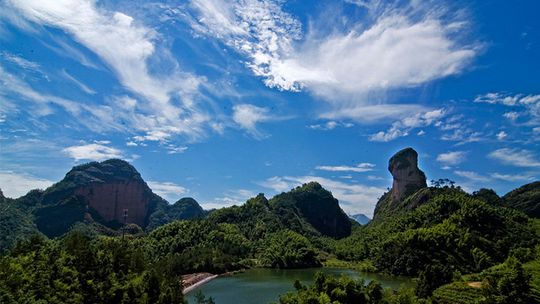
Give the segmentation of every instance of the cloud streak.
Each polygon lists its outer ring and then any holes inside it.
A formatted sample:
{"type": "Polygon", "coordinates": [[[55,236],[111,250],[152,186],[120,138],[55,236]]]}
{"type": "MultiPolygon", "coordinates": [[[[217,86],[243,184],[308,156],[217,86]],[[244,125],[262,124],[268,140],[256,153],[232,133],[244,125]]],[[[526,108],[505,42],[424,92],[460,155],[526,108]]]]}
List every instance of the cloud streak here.
{"type": "Polygon", "coordinates": [[[3,192],[6,197],[17,198],[24,195],[29,191],[33,189],[45,189],[53,184],[53,181],[48,180],[25,174],[22,174],[11,171],[0,171],[0,183],[3,192]]]}
{"type": "MultiPolygon", "coordinates": [[[[210,0],[193,0],[190,24],[197,34],[217,38],[246,58],[246,64],[255,76],[260,76],[268,87],[286,91],[297,91],[306,90],[330,103],[332,107],[327,118],[342,118],[353,109],[357,111],[364,106],[377,106],[367,97],[370,93],[418,86],[440,78],[461,73],[478,52],[477,46],[464,44],[457,33],[465,30],[466,22],[453,15],[448,8],[431,3],[422,5],[417,1],[404,1],[398,5],[363,5],[372,10],[374,17],[353,23],[344,29],[326,18],[314,18],[305,33],[298,18],[283,10],[282,1],[264,0],[232,1],[210,0]]],[[[381,114],[379,118],[386,118],[391,114],[381,114]]],[[[396,110],[386,108],[390,113],[396,110]]]]}
{"type": "Polygon", "coordinates": [[[512,166],[521,167],[540,167],[540,162],[537,158],[535,154],[531,151],[523,149],[522,150],[515,148],[502,148],[494,151],[488,154],[488,157],[499,161],[504,164],[512,166]]]}
{"type": "Polygon", "coordinates": [[[100,161],[112,158],[125,158],[121,150],[111,147],[107,146],[108,143],[94,142],[96,143],[77,145],[79,146],[71,146],[66,148],[62,150],[65,154],[76,161],[85,160],[100,161]]]}
{"type": "Polygon", "coordinates": [[[360,163],[359,165],[353,166],[317,166],[316,169],[319,170],[334,172],[354,172],[359,173],[372,171],[375,166],[374,164],[368,163],[360,163]]]}
{"type": "Polygon", "coordinates": [[[153,192],[164,198],[171,203],[175,202],[182,197],[182,195],[189,191],[184,187],[179,185],[172,182],[148,181],[147,184],[151,188],[153,192]]]}
{"type": "Polygon", "coordinates": [[[136,110],[140,116],[144,115],[144,124],[133,124],[139,131],[148,132],[158,130],[172,135],[181,134],[195,138],[202,136],[202,126],[208,119],[193,100],[202,78],[180,70],[176,61],[165,56],[160,57],[171,59],[168,64],[171,68],[165,73],[158,75],[150,72],[149,59],[159,55],[162,50],[158,44],[159,36],[157,32],[143,25],[132,17],[117,11],[109,11],[96,5],[95,1],[71,0],[62,0],[50,2],[35,0],[23,1],[11,0],[6,2],[25,18],[35,23],[64,30],[80,43],[99,56],[111,69],[123,85],[146,102],[137,104],[136,110]]]}

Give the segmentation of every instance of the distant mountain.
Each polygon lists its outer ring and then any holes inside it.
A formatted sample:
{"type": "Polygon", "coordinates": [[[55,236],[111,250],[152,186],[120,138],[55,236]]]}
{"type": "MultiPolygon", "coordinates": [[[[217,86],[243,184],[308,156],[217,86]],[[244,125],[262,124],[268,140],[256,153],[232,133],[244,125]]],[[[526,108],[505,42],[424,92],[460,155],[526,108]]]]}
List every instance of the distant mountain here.
{"type": "Polygon", "coordinates": [[[160,208],[151,214],[147,228],[149,230],[151,230],[170,222],[177,220],[184,220],[188,219],[201,218],[205,217],[207,213],[198,203],[195,199],[189,197],[187,198],[183,198],[171,205],[161,205],[160,208]]]}
{"type": "Polygon", "coordinates": [[[356,215],[351,215],[350,218],[351,218],[357,222],[362,225],[364,225],[370,222],[371,220],[370,218],[363,214],[354,214],[356,215]]]}
{"type": "Polygon", "coordinates": [[[502,197],[502,199],[505,205],[519,210],[524,212],[532,217],[540,218],[540,181],[535,181],[537,182],[530,183],[520,187],[508,193],[502,197]]]}

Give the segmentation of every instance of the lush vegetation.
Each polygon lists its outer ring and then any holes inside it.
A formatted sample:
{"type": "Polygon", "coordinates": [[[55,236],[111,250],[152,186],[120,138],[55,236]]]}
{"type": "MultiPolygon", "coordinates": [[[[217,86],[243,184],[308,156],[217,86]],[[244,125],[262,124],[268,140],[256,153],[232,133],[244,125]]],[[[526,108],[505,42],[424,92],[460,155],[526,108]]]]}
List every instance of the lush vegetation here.
{"type": "Polygon", "coordinates": [[[182,289],[176,273],[172,272],[168,263],[152,257],[152,250],[143,242],[137,239],[124,241],[118,238],[102,237],[95,238],[80,231],[75,231],[58,240],[52,241],[36,236],[17,244],[10,254],[0,257],[0,303],[7,303],[183,303],[182,289]]]}
{"type": "MultiPolygon", "coordinates": [[[[336,255],[341,259],[355,261],[371,259],[378,270],[401,275],[418,276],[430,266],[443,265],[448,268],[446,272],[458,271],[464,273],[476,272],[504,261],[511,249],[522,247],[529,248],[534,246],[538,241],[529,218],[519,211],[490,205],[482,200],[476,199],[458,189],[428,189],[421,190],[423,195],[431,197],[417,208],[398,213],[382,222],[374,222],[364,227],[357,228],[350,237],[336,243],[336,255]]],[[[404,202],[405,207],[413,199],[418,199],[414,196],[404,202]]]]}
{"type": "Polygon", "coordinates": [[[526,213],[531,217],[540,218],[540,180],[523,186],[514,190],[503,196],[504,203],[508,206],[522,211],[526,213]]]}
{"type": "MultiPolygon", "coordinates": [[[[313,286],[295,284],[296,292],[285,295],[279,300],[283,303],[540,303],[540,220],[531,219],[538,205],[538,182],[526,185],[501,198],[492,190],[483,188],[469,195],[448,180],[442,179],[433,183],[435,187],[416,190],[399,202],[393,202],[389,193],[382,195],[373,221],[364,226],[353,224],[341,209],[332,194],[317,183],[309,183],[268,200],[261,194],[242,205],[205,212],[193,199],[186,198],[170,205],[155,195],[146,230],[134,224],[118,229],[105,223],[76,196],[63,196],[79,184],[111,178],[117,170],[120,179],[131,180],[141,178],[132,167],[121,161],[85,164],[74,168],[63,181],[44,191],[33,191],[16,200],[0,197],[0,303],[183,303],[179,275],[197,272],[222,273],[251,267],[297,268],[322,266],[341,267],[415,277],[415,289],[383,290],[378,283],[318,275],[313,286]],[[124,238],[120,237],[122,231],[128,235],[124,238]],[[45,235],[58,237],[50,240],[45,235]],[[57,204],[52,198],[61,198],[57,204]]],[[[198,303],[214,302],[201,296],[198,303]]]]}

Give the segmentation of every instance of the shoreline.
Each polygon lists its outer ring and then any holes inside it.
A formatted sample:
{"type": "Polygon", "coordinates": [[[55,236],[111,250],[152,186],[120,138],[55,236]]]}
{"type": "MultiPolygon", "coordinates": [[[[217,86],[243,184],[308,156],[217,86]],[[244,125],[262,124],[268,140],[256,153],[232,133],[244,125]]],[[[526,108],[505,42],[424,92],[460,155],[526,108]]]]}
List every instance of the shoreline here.
{"type": "Polygon", "coordinates": [[[181,278],[183,284],[187,283],[185,287],[183,288],[182,293],[185,295],[191,292],[199,287],[220,276],[226,276],[233,275],[237,273],[245,272],[245,268],[240,270],[238,270],[222,273],[223,274],[201,273],[194,273],[190,274],[182,275],[182,280],[181,278]]]}
{"type": "Polygon", "coordinates": [[[209,273],[193,273],[195,274],[190,274],[182,276],[182,283],[188,283],[188,286],[184,287],[182,291],[183,294],[185,295],[197,288],[210,281],[218,277],[218,275],[209,273]]]}

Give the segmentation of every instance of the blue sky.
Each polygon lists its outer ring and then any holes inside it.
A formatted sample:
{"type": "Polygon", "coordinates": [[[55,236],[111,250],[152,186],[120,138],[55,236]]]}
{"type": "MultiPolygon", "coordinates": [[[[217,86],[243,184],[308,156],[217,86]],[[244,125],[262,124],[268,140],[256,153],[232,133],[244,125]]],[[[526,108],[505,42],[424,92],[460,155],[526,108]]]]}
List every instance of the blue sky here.
{"type": "Polygon", "coordinates": [[[372,214],[375,203],[392,181],[386,168],[389,156],[408,145],[420,152],[420,165],[430,179],[451,178],[469,192],[487,186],[502,194],[522,184],[537,180],[540,175],[540,26],[539,1],[380,1],[356,0],[338,1],[216,0],[164,1],[5,0],[0,3],[0,185],[6,196],[17,197],[34,188],[44,188],[61,178],[75,164],[115,157],[130,160],[153,190],[170,201],[190,195],[207,208],[238,204],[262,191],[268,197],[314,179],[333,192],[348,213],[372,214]]]}

